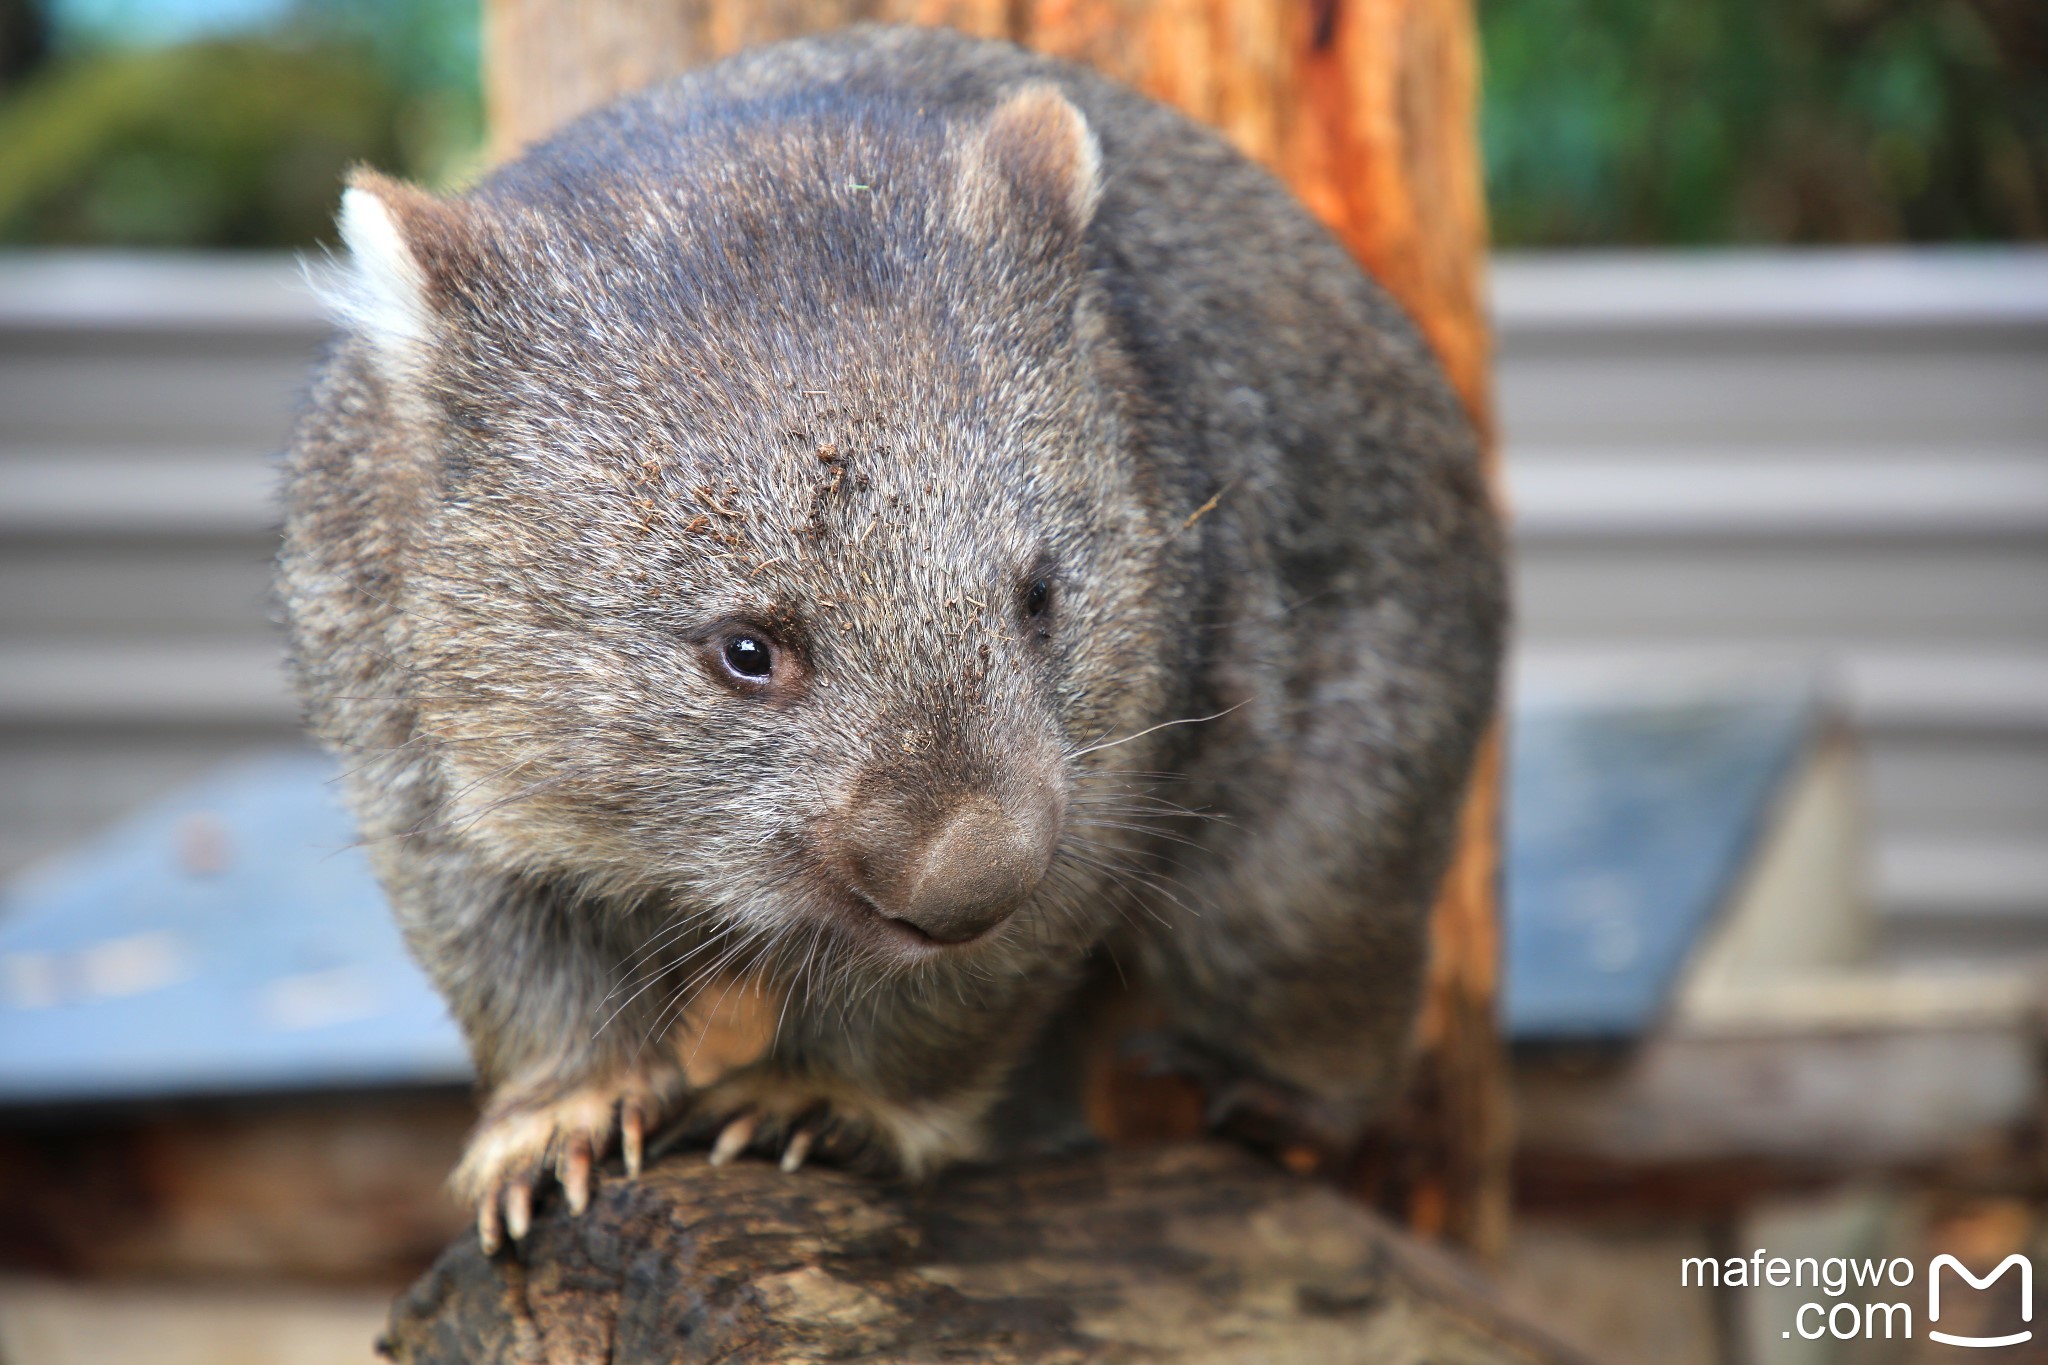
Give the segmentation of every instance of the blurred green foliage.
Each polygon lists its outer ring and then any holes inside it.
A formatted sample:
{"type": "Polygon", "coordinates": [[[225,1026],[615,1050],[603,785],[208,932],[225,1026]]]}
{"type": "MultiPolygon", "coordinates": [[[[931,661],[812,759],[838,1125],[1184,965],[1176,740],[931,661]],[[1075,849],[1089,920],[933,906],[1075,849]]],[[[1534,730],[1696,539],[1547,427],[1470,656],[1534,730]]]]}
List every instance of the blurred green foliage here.
{"type": "MultiPolygon", "coordinates": [[[[1511,246],[1988,240],[2048,238],[2048,0],[1477,0],[1486,65],[1485,143],[1496,241],[1511,246]]],[[[262,30],[165,47],[120,45],[118,32],[62,43],[17,81],[0,69],[0,242],[194,246],[300,246],[325,236],[344,168],[361,161],[435,184],[461,177],[480,143],[476,0],[300,0],[262,30]]],[[[0,12],[35,6],[39,0],[0,0],[0,12]]]]}
{"type": "Polygon", "coordinates": [[[1495,238],[1502,245],[1829,243],[2027,239],[2048,236],[2048,0],[1478,0],[1486,65],[1483,127],[1495,238]]]}
{"type": "Polygon", "coordinates": [[[158,47],[94,43],[56,54],[0,93],[0,240],[8,243],[185,247],[299,247],[331,236],[331,220],[345,169],[360,161],[433,183],[460,176],[481,140],[473,0],[318,0],[300,5],[266,31],[158,47]]]}

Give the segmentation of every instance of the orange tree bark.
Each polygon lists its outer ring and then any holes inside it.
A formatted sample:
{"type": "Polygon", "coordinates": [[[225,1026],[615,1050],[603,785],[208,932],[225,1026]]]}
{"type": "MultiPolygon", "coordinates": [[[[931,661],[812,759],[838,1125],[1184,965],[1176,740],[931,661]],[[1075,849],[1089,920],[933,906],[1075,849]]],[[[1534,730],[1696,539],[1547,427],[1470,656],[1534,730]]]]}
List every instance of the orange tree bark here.
{"type": "MultiPolygon", "coordinates": [[[[1490,340],[1483,308],[1485,224],[1475,129],[1476,39],[1469,0],[489,0],[485,9],[486,87],[494,149],[502,157],[608,97],[755,44],[861,20],[944,24],[1084,62],[1224,130],[1244,152],[1279,173],[1415,316],[1491,445],[1490,340]]],[[[1407,1111],[1389,1134],[1361,1155],[1350,1178],[1366,1194],[1422,1231],[1486,1253],[1505,1237],[1509,1132],[1503,1059],[1496,1032],[1499,733],[1487,742],[1465,810],[1463,843],[1435,908],[1432,983],[1420,1028],[1421,1054],[1407,1111]]],[[[1111,1120],[1126,1132],[1171,1130],[1184,1104],[1111,1120]]]]}

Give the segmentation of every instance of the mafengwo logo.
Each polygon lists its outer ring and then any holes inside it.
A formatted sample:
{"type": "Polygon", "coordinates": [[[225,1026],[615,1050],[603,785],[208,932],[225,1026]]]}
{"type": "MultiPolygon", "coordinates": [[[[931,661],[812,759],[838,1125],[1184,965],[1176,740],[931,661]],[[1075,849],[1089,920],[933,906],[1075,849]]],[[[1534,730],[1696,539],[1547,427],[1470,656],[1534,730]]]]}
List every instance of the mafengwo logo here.
{"type": "MultiPolygon", "coordinates": [[[[2032,1270],[2030,1260],[2021,1253],[2012,1253],[1984,1278],[1977,1277],[1954,1256],[1945,1253],[1934,1258],[1928,1272],[1928,1316],[1930,1324],[1939,1320],[1940,1310],[1941,1272],[1946,1268],[1954,1271],[1973,1288],[1983,1291],[2008,1271],[2016,1268],[2020,1274],[2021,1296],[2020,1318],[2023,1323],[2031,1323],[2033,1300],[2032,1270]]],[[[1998,1347],[2023,1343],[2032,1339],[2031,1328],[1996,1337],[1979,1337],[1952,1335],[1933,1329],[1931,1325],[1928,1334],[1931,1339],[1949,1345],[1971,1347],[1998,1347]]]]}
{"type": "MultiPolygon", "coordinates": [[[[1684,1258],[1681,1262],[1681,1285],[1708,1288],[1812,1287],[1834,1302],[1810,1301],[1800,1305],[1782,1336],[1817,1340],[1825,1336],[1844,1341],[1915,1337],[1914,1298],[1888,1302],[1875,1301],[1880,1294],[1912,1289],[1919,1278],[1915,1264],[1907,1259],[1781,1257],[1760,1248],[1748,1258],[1684,1258]]],[[[1952,1254],[1934,1256],[1925,1274],[1925,1336],[1932,1341],[1951,1346],[1988,1349],[2017,1345],[2032,1340],[2033,1280],[2031,1261],[2023,1254],[2014,1252],[1981,1277],[1952,1254]],[[1947,1302],[1953,1310],[1962,1287],[1986,1292],[2010,1272],[2018,1272],[2018,1320],[1999,1333],[1953,1333],[1940,1330],[1946,1280],[1949,1285],[1947,1302]]]]}

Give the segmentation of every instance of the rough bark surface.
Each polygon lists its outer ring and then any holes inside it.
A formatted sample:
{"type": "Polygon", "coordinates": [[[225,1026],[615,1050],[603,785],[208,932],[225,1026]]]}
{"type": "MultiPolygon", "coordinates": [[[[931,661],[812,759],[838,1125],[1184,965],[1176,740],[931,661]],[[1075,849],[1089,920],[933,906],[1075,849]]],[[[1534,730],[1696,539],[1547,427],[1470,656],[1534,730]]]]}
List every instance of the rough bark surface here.
{"type": "Polygon", "coordinates": [[[955,1171],[927,1188],[890,1187],[822,1168],[789,1175],[762,1161],[713,1168],[696,1152],[668,1158],[635,1182],[610,1181],[581,1218],[552,1206],[517,1250],[488,1260],[469,1239],[455,1245],[394,1308],[383,1353],[414,1365],[484,1360],[529,1363],[864,1360],[1013,1362],[1298,1361],[1384,1365],[1566,1365],[1581,1358],[1506,1315],[1479,1280],[1325,1185],[1293,1176],[1227,1146],[1191,1144],[955,1171]]]}
{"type": "MultiPolygon", "coordinates": [[[[1485,220],[1476,134],[1477,54],[1470,0],[642,0],[486,0],[486,86],[494,148],[502,158],[609,97],[754,45],[864,20],[942,24],[1083,62],[1221,129],[1248,155],[1277,172],[1416,317],[1483,431],[1491,431],[1490,338],[1484,309],[1485,220]]],[[[1355,1189],[1418,1230],[1490,1256],[1506,1243],[1511,1135],[1506,1070],[1496,1030],[1499,736],[1483,752],[1465,814],[1461,847],[1434,912],[1432,973],[1410,1103],[1388,1133],[1359,1154],[1349,1178],[1355,1189]]],[[[1128,1075],[1113,1086],[1119,1105],[1091,1107],[1106,1138],[1193,1134],[1201,1104],[1128,1075]]]]}

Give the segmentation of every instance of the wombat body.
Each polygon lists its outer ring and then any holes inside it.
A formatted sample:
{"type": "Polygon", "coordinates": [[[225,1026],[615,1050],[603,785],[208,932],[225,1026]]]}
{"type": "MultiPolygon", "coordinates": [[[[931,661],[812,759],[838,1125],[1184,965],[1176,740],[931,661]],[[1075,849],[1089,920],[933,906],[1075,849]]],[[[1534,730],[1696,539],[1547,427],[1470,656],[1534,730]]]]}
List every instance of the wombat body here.
{"type": "Polygon", "coordinates": [[[345,333],[319,374],[289,453],[282,581],[298,682],[316,735],[346,759],[348,796],[407,939],[467,1032],[489,1103],[457,1178],[489,1241],[522,1233],[538,1183],[553,1175],[580,1208],[595,1160],[671,1120],[717,1134],[715,1160],[759,1144],[799,1162],[815,1141],[915,1172],[1002,1145],[989,1118],[1049,1020],[1103,962],[1146,989],[1178,1059],[1208,1083],[1218,1113],[1250,1095],[1310,1140],[1342,1145],[1370,1122],[1398,1079],[1425,966],[1426,919],[1494,688],[1504,612],[1498,538],[1466,421],[1411,325],[1275,181],[1183,117],[1070,66],[932,30],[864,29],[763,49],[606,107],[449,201],[364,175],[345,199],[345,333]]]}

